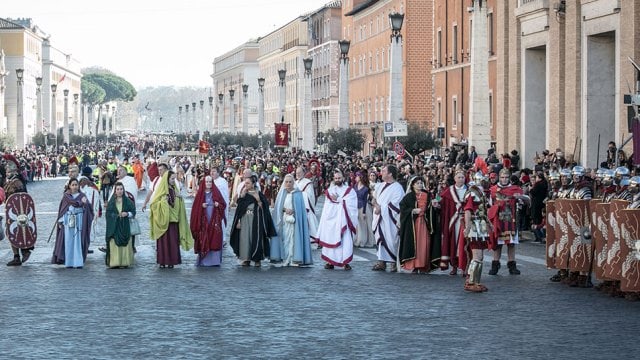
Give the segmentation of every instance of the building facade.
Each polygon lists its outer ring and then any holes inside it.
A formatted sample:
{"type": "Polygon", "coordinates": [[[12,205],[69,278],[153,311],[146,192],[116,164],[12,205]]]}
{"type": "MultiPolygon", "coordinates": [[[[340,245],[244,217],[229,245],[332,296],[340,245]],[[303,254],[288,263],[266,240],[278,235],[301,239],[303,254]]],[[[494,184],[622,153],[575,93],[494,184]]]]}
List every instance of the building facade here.
{"type": "Polygon", "coordinates": [[[415,1],[393,0],[343,0],[343,37],[351,41],[351,47],[349,53],[349,108],[350,126],[361,130],[368,140],[369,146],[363,149],[365,154],[369,153],[375,148],[383,145],[383,123],[389,120],[391,51],[389,14],[397,12],[405,15],[401,31],[402,39],[402,113],[408,124],[415,124],[425,131],[433,131],[433,91],[430,59],[433,40],[433,0],[415,1]]]}
{"type": "Polygon", "coordinates": [[[214,132],[220,131],[234,133],[241,133],[246,128],[248,133],[255,135],[258,131],[258,84],[259,70],[258,61],[259,41],[255,40],[250,40],[238,47],[214,59],[212,76],[213,82],[213,93],[215,108],[212,127],[214,132]],[[243,121],[245,117],[243,112],[246,107],[248,123],[244,126],[243,121]],[[248,85],[246,99],[243,93],[244,84],[248,85]],[[232,99],[229,90],[234,90],[232,99]],[[243,106],[246,100],[247,106],[243,106]],[[220,102],[220,93],[222,98],[220,102]]]}
{"type": "MultiPolygon", "coordinates": [[[[443,146],[449,146],[461,143],[466,143],[469,136],[470,121],[471,60],[472,12],[469,12],[472,1],[458,1],[434,0],[433,55],[431,60],[434,91],[434,115],[431,129],[444,128],[443,146]]],[[[495,24],[496,26],[496,0],[487,0],[483,6],[487,6],[487,34],[489,86],[489,113],[492,137],[495,141],[496,97],[496,75],[497,53],[495,24]]],[[[483,154],[489,149],[477,149],[483,154]]]]}
{"type": "Polygon", "coordinates": [[[498,49],[498,93],[497,102],[496,139],[499,152],[519,148],[524,165],[530,165],[537,151],[559,149],[585,166],[594,167],[604,160],[608,141],[614,141],[618,144],[630,138],[627,123],[627,107],[623,100],[624,93],[632,93],[636,74],[627,58],[640,59],[640,4],[636,1],[600,0],[519,0],[498,2],[497,43],[505,46],[498,49]]]}
{"type": "Polygon", "coordinates": [[[287,24],[259,39],[259,55],[258,60],[260,77],[265,78],[264,93],[264,104],[265,127],[267,133],[274,131],[275,122],[283,122],[290,125],[289,140],[290,146],[299,147],[302,141],[301,113],[304,99],[304,70],[303,59],[307,57],[308,45],[308,26],[306,20],[309,16],[301,15],[287,24]],[[284,113],[281,114],[279,70],[287,70],[284,82],[284,113]]]}
{"type": "Polygon", "coordinates": [[[338,41],[342,39],[342,1],[331,1],[321,8],[311,13],[307,19],[309,44],[308,55],[313,60],[312,69],[311,121],[315,144],[318,145],[318,135],[322,136],[328,130],[338,127],[339,105],[338,93],[339,89],[339,70],[340,52],[338,41]]]}

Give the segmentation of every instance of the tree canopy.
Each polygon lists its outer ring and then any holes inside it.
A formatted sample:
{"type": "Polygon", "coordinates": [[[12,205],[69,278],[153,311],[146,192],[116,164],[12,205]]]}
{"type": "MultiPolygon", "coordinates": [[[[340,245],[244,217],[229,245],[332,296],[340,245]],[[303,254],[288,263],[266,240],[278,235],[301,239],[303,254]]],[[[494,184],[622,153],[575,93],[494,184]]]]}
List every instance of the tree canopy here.
{"type": "Polygon", "coordinates": [[[86,103],[93,105],[101,104],[106,102],[115,101],[122,101],[126,102],[131,101],[136,97],[137,93],[134,87],[127,81],[121,77],[107,71],[95,72],[85,73],[83,77],[81,86],[82,90],[82,96],[86,103]]]}

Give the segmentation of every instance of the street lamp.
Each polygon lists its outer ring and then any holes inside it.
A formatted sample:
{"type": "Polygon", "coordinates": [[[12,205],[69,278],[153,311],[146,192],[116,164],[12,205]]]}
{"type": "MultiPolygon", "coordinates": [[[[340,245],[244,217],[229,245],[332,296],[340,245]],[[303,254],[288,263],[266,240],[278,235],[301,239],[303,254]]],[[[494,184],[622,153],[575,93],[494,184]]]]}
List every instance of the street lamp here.
{"type": "Polygon", "coordinates": [[[57,129],[56,98],[57,84],[51,84],[52,99],[51,110],[51,118],[50,131],[51,129],[54,133],[55,139],[55,146],[54,151],[57,151],[57,129]]]}
{"type": "Polygon", "coordinates": [[[262,78],[258,78],[259,103],[258,114],[258,130],[260,142],[260,146],[262,147],[262,134],[264,131],[264,92],[265,78],[261,77],[262,78]]]}
{"type": "Polygon", "coordinates": [[[300,132],[302,136],[302,142],[301,146],[304,151],[312,151],[314,146],[314,141],[311,114],[311,89],[312,73],[313,57],[308,57],[303,59],[303,63],[305,71],[304,76],[304,105],[301,121],[301,126],[302,128],[300,132]]]}
{"type": "Polygon", "coordinates": [[[230,95],[229,103],[230,113],[229,128],[229,132],[234,135],[235,135],[235,115],[234,102],[234,98],[235,90],[233,89],[229,89],[229,97],[230,95]]]}
{"type": "MultiPolygon", "coordinates": [[[[204,100],[200,100],[199,102],[201,114],[200,120],[198,124],[197,125],[197,129],[199,136],[199,140],[202,140],[203,138],[204,130],[203,126],[204,122],[204,109],[203,111],[204,105],[204,100]]],[[[195,112],[194,114],[194,119],[195,117],[195,112]]]]}
{"type": "Polygon", "coordinates": [[[339,74],[340,78],[339,97],[339,112],[338,127],[342,129],[349,128],[349,89],[348,85],[349,69],[349,59],[348,54],[350,46],[350,41],[345,39],[338,41],[338,43],[340,50],[340,61],[339,74]]]}
{"type": "Polygon", "coordinates": [[[210,106],[209,113],[210,113],[209,118],[205,127],[210,134],[211,130],[211,126],[213,122],[213,105],[214,97],[210,95],[208,98],[209,102],[209,108],[210,106]]]}
{"type": "Polygon", "coordinates": [[[285,86],[286,70],[287,69],[281,69],[279,70],[278,71],[279,82],[280,92],[279,101],[280,119],[280,123],[284,123],[285,102],[286,98],[285,86]]]}
{"type": "Polygon", "coordinates": [[[16,134],[17,144],[18,148],[24,148],[24,135],[23,106],[23,81],[24,69],[16,69],[17,85],[17,102],[16,125],[16,134]]]}
{"type": "Polygon", "coordinates": [[[178,116],[178,123],[176,127],[175,128],[176,133],[178,133],[182,131],[182,123],[181,119],[182,115],[182,106],[178,106],[179,113],[178,116]]]}
{"type": "Polygon", "coordinates": [[[223,129],[224,117],[224,101],[223,103],[224,97],[224,93],[219,93],[218,96],[219,105],[218,108],[218,133],[222,133],[223,129]]]}
{"type": "Polygon", "coordinates": [[[248,91],[249,85],[247,84],[243,84],[242,87],[243,94],[242,115],[242,131],[244,134],[248,134],[248,91]]]}
{"type": "Polygon", "coordinates": [[[41,88],[43,80],[42,77],[37,77],[35,78],[36,84],[36,133],[41,132],[42,132],[43,127],[42,110],[42,105],[41,88]]]}
{"type": "Polygon", "coordinates": [[[80,135],[79,127],[78,110],[78,106],[79,94],[74,92],[73,97],[74,112],[73,121],[74,127],[73,131],[74,135],[80,135]]]}
{"type": "Polygon", "coordinates": [[[64,109],[63,120],[63,143],[69,144],[69,131],[68,110],[68,98],[69,92],[68,88],[63,90],[64,100],[64,106],[63,111],[64,109]]]}
{"type": "Polygon", "coordinates": [[[399,12],[389,13],[389,17],[392,30],[392,35],[391,33],[392,38],[396,38],[401,37],[400,32],[403,24],[404,14],[398,13],[399,12]]]}

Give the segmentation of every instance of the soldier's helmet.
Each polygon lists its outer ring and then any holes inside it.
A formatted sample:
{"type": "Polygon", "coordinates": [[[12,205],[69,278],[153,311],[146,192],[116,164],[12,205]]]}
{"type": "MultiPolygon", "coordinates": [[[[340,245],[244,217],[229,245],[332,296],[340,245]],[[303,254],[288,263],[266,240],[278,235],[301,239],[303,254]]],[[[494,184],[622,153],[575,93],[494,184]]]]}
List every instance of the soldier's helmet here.
{"type": "Polygon", "coordinates": [[[565,168],[560,170],[560,177],[571,178],[572,173],[570,169],[565,168]]]}
{"type": "Polygon", "coordinates": [[[627,186],[624,184],[625,182],[628,186],[628,179],[630,176],[630,172],[628,168],[623,166],[622,166],[615,168],[615,175],[616,183],[620,186],[627,186]]]}
{"type": "Polygon", "coordinates": [[[595,179],[597,181],[602,182],[605,172],[609,169],[602,168],[598,168],[596,172],[595,179]]]}
{"type": "Polygon", "coordinates": [[[634,176],[629,179],[629,181],[628,190],[632,193],[636,194],[636,193],[640,192],[640,176],[634,176]]]}
{"type": "Polygon", "coordinates": [[[479,171],[475,173],[473,177],[473,182],[474,180],[475,185],[482,186],[484,181],[486,181],[486,177],[482,174],[483,173],[479,171]]]}
{"type": "Polygon", "coordinates": [[[551,172],[550,172],[548,177],[549,181],[559,181],[560,179],[560,173],[556,172],[558,171],[553,171],[551,172]]]}
{"type": "Polygon", "coordinates": [[[582,166],[576,165],[578,166],[574,166],[571,171],[571,175],[583,177],[585,174],[585,168],[582,166]]]}
{"type": "Polygon", "coordinates": [[[614,184],[615,174],[614,170],[608,169],[602,169],[604,170],[603,172],[601,181],[602,185],[606,186],[610,186],[614,184]]]}

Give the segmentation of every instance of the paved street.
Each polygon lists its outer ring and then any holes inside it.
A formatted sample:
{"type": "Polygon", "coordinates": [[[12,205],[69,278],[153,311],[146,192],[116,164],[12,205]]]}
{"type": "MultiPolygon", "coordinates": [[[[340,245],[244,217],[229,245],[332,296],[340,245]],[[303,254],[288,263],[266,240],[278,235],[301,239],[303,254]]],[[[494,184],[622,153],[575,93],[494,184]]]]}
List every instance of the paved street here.
{"type": "MultiPolygon", "coordinates": [[[[54,241],[46,243],[56,215],[64,182],[62,178],[29,185],[36,204],[39,239],[31,259],[23,267],[10,268],[3,265],[12,258],[7,240],[0,242],[0,358],[83,358],[87,359],[134,358],[378,358],[422,359],[447,358],[505,359],[578,358],[598,359],[635,357],[640,351],[640,304],[608,297],[594,290],[575,289],[549,282],[550,271],[543,266],[544,249],[541,245],[526,243],[519,248],[521,276],[508,276],[505,259],[499,276],[486,276],[490,256],[486,256],[483,280],[490,290],[483,294],[464,293],[462,278],[442,274],[420,275],[371,272],[375,253],[372,249],[357,250],[352,272],[323,270],[318,250],[314,250],[315,265],[310,268],[239,268],[228,247],[221,268],[195,268],[195,254],[183,252],[183,264],[173,269],[159,269],[155,264],[155,244],[143,235],[137,245],[136,266],[132,269],[108,270],[104,264],[104,256],[96,249],[102,242],[95,243],[84,270],[67,269],[49,264],[54,241]]],[[[147,213],[138,215],[144,233],[148,234],[147,213]]],[[[145,196],[140,193],[138,209],[145,196]]]]}

